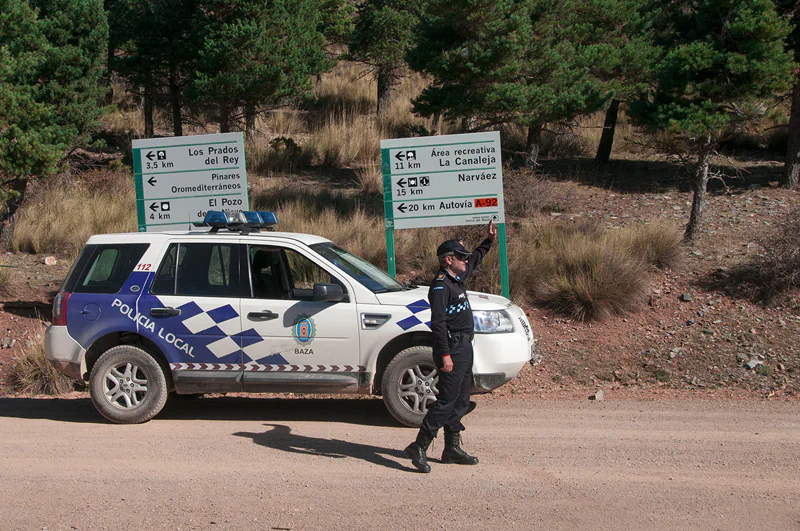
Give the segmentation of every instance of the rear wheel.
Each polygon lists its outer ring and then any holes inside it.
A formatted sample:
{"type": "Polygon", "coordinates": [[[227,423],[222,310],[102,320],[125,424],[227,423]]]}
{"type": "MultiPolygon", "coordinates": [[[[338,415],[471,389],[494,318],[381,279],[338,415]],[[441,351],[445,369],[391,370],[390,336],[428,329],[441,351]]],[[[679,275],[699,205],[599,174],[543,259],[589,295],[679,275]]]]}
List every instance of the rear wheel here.
{"type": "Polygon", "coordinates": [[[165,404],[168,393],[166,379],[162,367],[150,354],[138,347],[131,345],[120,345],[107,350],[98,360],[91,371],[89,384],[91,399],[97,410],[107,419],[115,423],[130,424],[146,422],[159,413],[165,404]]]}
{"type": "Polygon", "coordinates": [[[384,373],[382,384],[383,399],[387,408],[394,418],[404,425],[411,427],[419,427],[432,404],[436,401],[438,377],[438,371],[433,360],[432,348],[424,346],[415,346],[404,350],[397,354],[387,367],[384,373]]]}

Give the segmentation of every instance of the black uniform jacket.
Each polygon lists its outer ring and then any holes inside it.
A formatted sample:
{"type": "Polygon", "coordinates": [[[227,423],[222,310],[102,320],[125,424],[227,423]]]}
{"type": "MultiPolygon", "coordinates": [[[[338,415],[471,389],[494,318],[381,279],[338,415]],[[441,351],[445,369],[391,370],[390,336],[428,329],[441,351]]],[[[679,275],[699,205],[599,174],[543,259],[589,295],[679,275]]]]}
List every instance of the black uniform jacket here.
{"type": "Polygon", "coordinates": [[[491,246],[492,240],[486,239],[474,250],[468,260],[467,267],[465,274],[453,277],[446,269],[440,269],[436,275],[430,287],[428,297],[431,308],[431,328],[433,335],[433,351],[435,359],[440,359],[444,355],[450,354],[448,332],[473,332],[473,320],[471,308],[463,282],[480,264],[491,246]]]}

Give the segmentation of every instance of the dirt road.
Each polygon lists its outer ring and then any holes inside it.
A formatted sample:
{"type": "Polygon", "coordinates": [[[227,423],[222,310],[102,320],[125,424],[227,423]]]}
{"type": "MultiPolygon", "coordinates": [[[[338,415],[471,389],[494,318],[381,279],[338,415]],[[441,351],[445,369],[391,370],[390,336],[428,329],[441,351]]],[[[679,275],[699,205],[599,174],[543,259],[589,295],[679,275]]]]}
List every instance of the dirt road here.
{"type": "MultiPolygon", "coordinates": [[[[466,447],[482,459],[477,467],[435,464],[430,475],[414,473],[401,452],[415,431],[395,426],[378,400],[270,400],[247,398],[222,398],[170,404],[160,416],[145,425],[117,426],[101,421],[88,400],[48,400],[0,398],[0,529],[413,529],[578,529],[800,529],[800,404],[745,401],[603,401],[482,401],[468,420],[466,447]]],[[[442,452],[440,440],[433,454],[442,452]]]]}

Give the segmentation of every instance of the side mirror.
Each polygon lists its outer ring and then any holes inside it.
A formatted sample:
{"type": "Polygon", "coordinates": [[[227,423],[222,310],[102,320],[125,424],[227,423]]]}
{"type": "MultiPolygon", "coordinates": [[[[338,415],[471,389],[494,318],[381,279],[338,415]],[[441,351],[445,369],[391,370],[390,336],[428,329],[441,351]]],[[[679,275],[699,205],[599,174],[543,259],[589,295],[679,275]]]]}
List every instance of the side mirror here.
{"type": "Polygon", "coordinates": [[[341,302],[347,300],[347,296],[340,285],[336,284],[316,283],[314,285],[314,293],[313,300],[323,302],[341,302]]]}

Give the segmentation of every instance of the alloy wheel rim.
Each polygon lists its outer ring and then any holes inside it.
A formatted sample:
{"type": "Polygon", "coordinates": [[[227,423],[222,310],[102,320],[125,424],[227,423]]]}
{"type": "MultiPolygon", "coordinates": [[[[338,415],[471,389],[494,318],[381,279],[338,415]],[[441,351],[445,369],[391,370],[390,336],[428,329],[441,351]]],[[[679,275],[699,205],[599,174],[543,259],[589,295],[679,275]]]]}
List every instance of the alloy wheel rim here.
{"type": "Polygon", "coordinates": [[[428,364],[417,364],[407,369],[401,374],[399,384],[398,394],[403,404],[412,412],[418,414],[426,414],[431,404],[436,401],[438,378],[438,371],[435,366],[428,364]]]}
{"type": "Polygon", "coordinates": [[[104,394],[108,402],[115,407],[126,410],[138,407],[148,394],[148,375],[144,369],[133,363],[125,363],[113,366],[106,373],[104,379],[104,394]]]}

